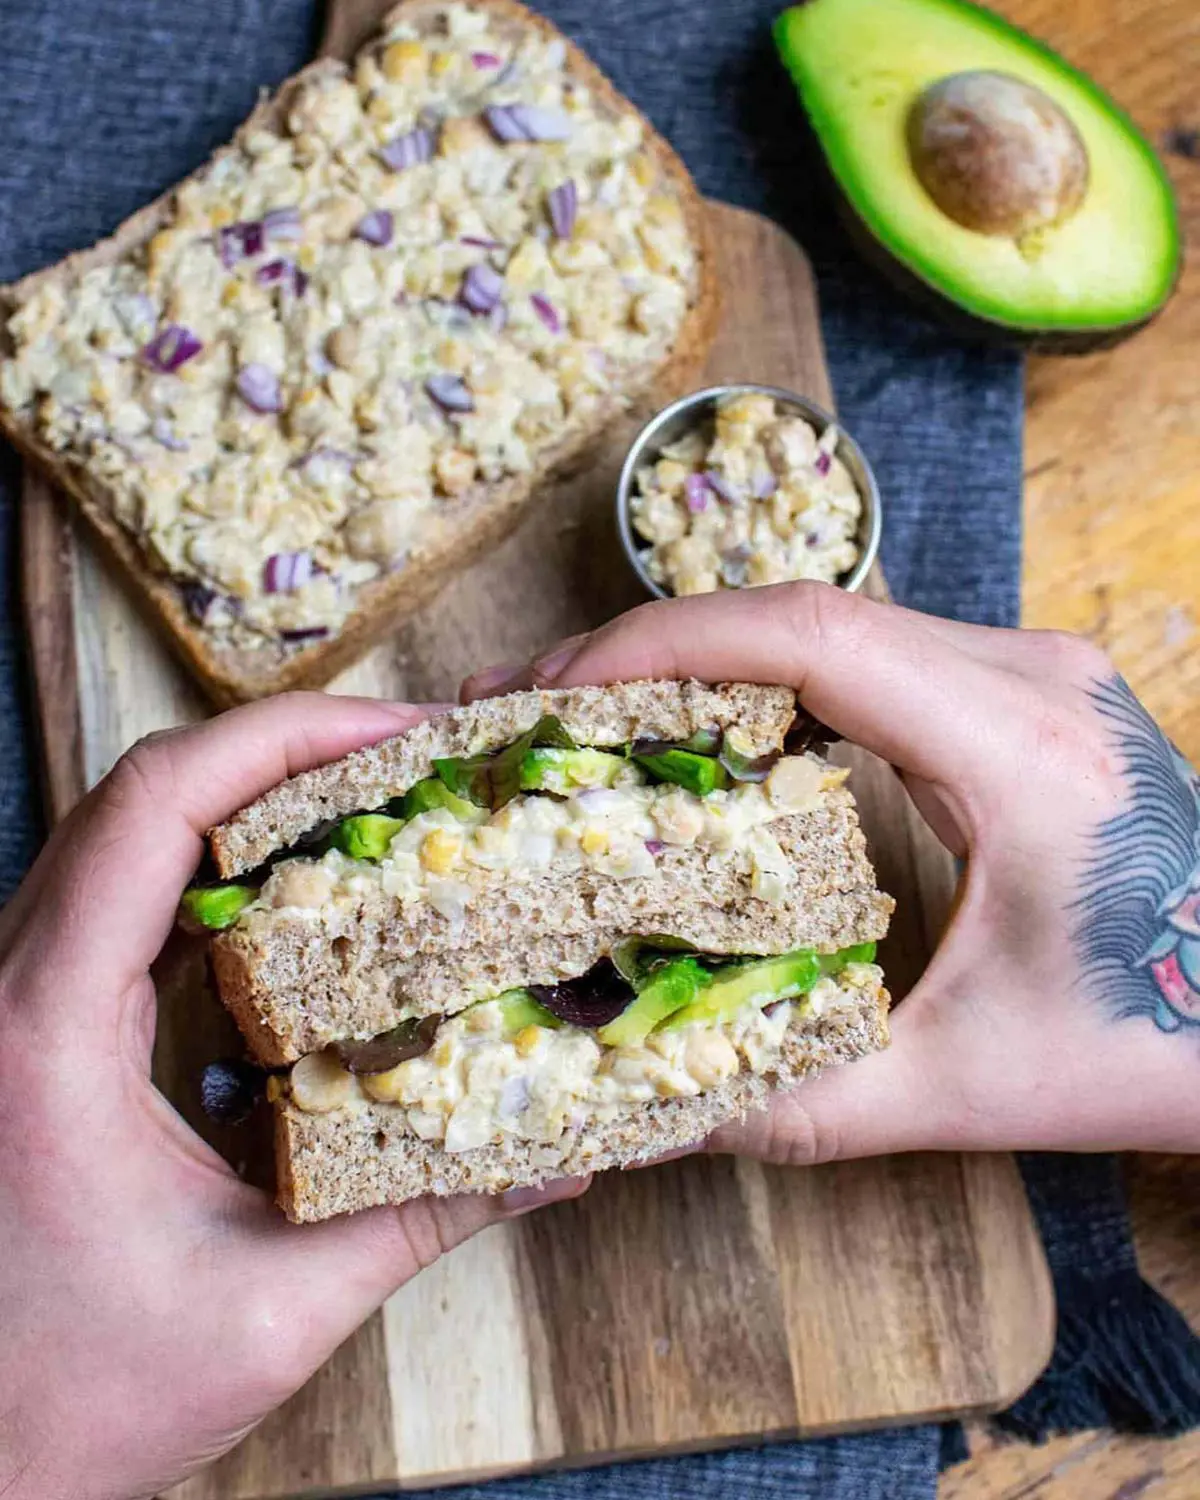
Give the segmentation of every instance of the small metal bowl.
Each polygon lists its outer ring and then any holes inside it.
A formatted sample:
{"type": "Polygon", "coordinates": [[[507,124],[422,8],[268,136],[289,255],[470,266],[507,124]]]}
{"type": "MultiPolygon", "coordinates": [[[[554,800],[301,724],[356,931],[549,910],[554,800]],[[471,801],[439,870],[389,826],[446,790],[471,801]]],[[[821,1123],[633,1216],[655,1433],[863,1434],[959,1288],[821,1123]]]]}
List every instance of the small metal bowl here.
{"type": "Polygon", "coordinates": [[[739,395],[756,394],[771,396],[783,408],[811,422],[819,436],[832,424],[838,427],[837,457],[845,464],[863,500],[858,537],[860,556],[854,568],[837,580],[838,586],[852,592],[860,589],[878,553],[882,527],[881,501],[875,476],[861,448],[832,415],[805,397],[782,388],[752,383],[733,383],[703,389],[680,397],[651,418],[635,437],[623,464],[618,483],[616,502],[617,524],[626,559],[648,592],[662,599],[673,595],[648,575],[641,556],[648,544],[639,543],[633,527],[630,504],[635,489],[637,471],[656,460],[663,448],[715,414],[718,403],[739,395]]]}

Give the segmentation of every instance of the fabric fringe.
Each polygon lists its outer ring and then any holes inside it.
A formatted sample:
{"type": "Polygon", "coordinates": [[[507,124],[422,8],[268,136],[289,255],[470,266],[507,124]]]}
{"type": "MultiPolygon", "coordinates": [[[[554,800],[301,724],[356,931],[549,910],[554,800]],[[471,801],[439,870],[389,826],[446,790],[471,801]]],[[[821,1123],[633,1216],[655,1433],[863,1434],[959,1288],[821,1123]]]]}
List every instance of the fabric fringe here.
{"type": "Polygon", "coordinates": [[[1034,1386],[995,1421],[1002,1430],[1027,1441],[1041,1442],[1054,1432],[1104,1427],[1132,1433],[1170,1436],[1200,1425],[1200,1342],[1182,1315],[1139,1275],[1118,1158],[1027,1154],[1018,1159],[1046,1247],[1058,1303],[1058,1330],[1052,1361],[1034,1386]]]}

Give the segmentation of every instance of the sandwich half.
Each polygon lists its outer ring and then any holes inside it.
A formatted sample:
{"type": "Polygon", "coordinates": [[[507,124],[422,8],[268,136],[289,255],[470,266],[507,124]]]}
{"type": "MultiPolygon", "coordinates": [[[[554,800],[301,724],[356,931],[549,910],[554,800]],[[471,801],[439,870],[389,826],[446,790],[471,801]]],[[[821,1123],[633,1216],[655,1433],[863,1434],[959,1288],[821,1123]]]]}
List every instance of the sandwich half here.
{"type": "Polygon", "coordinates": [[[258,1063],[272,1070],[280,1203],[294,1221],[312,1220],[429,1193],[492,1191],[642,1161],[692,1141],[815,1071],[886,1046],[888,998],[874,956],[894,903],[878,890],[844,772],[825,761],[790,688],[639,681],[611,687],[516,693],[429,718],[405,734],[284,782],[209,835],[218,883],[194,886],[183,900],[187,919],[210,929],[216,983],[258,1063]]]}

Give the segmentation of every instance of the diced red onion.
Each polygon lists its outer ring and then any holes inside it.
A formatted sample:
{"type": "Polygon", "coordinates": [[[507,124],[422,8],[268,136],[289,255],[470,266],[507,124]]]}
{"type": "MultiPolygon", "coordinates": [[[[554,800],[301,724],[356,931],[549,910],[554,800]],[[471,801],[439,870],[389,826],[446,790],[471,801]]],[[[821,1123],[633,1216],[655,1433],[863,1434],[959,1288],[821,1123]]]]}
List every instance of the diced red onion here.
{"type": "Polygon", "coordinates": [[[465,235],[460,237],[460,243],[466,245],[491,251],[504,248],[502,241],[480,236],[465,235]]]}
{"type": "Polygon", "coordinates": [[[758,477],[754,486],[754,494],[757,499],[764,500],[771,498],[776,492],[778,488],[778,481],[775,475],[767,472],[758,477]]]}
{"type": "Polygon", "coordinates": [[[286,593],[293,592],[304,586],[313,577],[313,562],[311,553],[306,551],[276,553],[270,556],[264,566],[263,575],[263,587],[266,594],[286,593]]]}
{"type": "Polygon", "coordinates": [[[499,67],[504,59],[493,53],[481,51],[471,52],[471,60],[474,67],[481,70],[499,67]]]}
{"type": "Polygon", "coordinates": [[[570,138],[571,128],[569,117],[561,110],[525,104],[491,106],[484,111],[484,118],[495,137],[503,143],[521,142],[564,141],[570,138]]]}
{"type": "Polygon", "coordinates": [[[489,314],[499,302],[504,284],[503,276],[489,262],[483,261],[470,267],[465,273],[459,295],[461,303],[477,314],[489,314]]]}
{"type": "Polygon", "coordinates": [[[280,258],[265,263],[256,270],[255,279],[262,286],[277,286],[281,291],[298,297],[303,295],[309,283],[309,277],[291,260],[280,258]]]}
{"type": "Polygon", "coordinates": [[[538,317],[551,333],[557,334],[561,332],[562,326],[560,315],[552,303],[542,293],[532,293],[530,301],[538,317]]]}
{"type": "Polygon", "coordinates": [[[261,414],[277,413],[283,409],[283,402],[279,379],[271,369],[262,363],[249,363],[240,370],[236,378],[236,388],[245,403],[253,410],[261,414]]]}
{"type": "Polygon", "coordinates": [[[474,402],[470,392],[460,376],[447,372],[443,372],[430,377],[425,381],[425,390],[432,400],[447,413],[466,413],[474,410],[474,402]]]}
{"type": "Polygon", "coordinates": [[[685,499],[688,511],[694,514],[704,512],[708,507],[710,491],[710,486],[706,475],[698,473],[689,473],[686,477],[684,483],[685,499]]]}
{"type": "Polygon", "coordinates": [[[503,301],[498,301],[487,316],[487,321],[491,329],[496,332],[501,332],[508,323],[508,310],[503,301]]]}
{"type": "Polygon", "coordinates": [[[708,485],[722,501],[731,504],[737,504],[740,498],[733,486],[718,472],[710,469],[705,472],[703,477],[708,485]]]}
{"type": "Polygon", "coordinates": [[[398,172],[413,166],[429,162],[434,155],[434,136],[432,130],[425,126],[419,126],[413,130],[392,140],[379,149],[379,157],[390,170],[398,172]]]}
{"type": "Polygon", "coordinates": [[[229,270],[242,259],[255,257],[264,251],[266,240],[264,221],[252,220],[237,222],[220,230],[218,238],[219,254],[224,266],[229,270]]]}
{"type": "Polygon", "coordinates": [[[656,856],[662,853],[666,846],[663,840],[656,839],[645,840],[645,848],[652,856],[656,856]]]}
{"type": "Polygon", "coordinates": [[[819,451],[814,461],[814,466],[818,474],[824,477],[828,475],[831,469],[832,463],[832,457],[827,451],[819,451]]]}
{"type": "Polygon", "coordinates": [[[263,217],[262,228],[268,240],[285,241],[293,241],[302,238],[302,220],[300,210],[296,207],[290,206],[269,211],[263,217]]]}
{"type": "Polygon", "coordinates": [[[813,531],[806,534],[805,539],[805,546],[810,549],[814,549],[819,545],[821,538],[817,532],[813,531]]]}
{"type": "Polygon", "coordinates": [[[565,240],[571,237],[576,223],[578,208],[578,190],[574,179],[569,179],[549,192],[547,203],[550,219],[553,230],[557,238],[565,240]]]}
{"type": "Polygon", "coordinates": [[[154,418],[151,425],[151,436],[163,447],[175,452],[181,452],[188,451],[189,446],[188,442],[177,436],[168,420],[163,416],[159,415],[154,418]]]}
{"type": "Polygon", "coordinates": [[[376,246],[386,246],[392,240],[394,223],[393,216],[390,211],[380,209],[369,212],[361,218],[355,228],[354,234],[366,243],[376,246]]]}
{"type": "Polygon", "coordinates": [[[281,639],[290,643],[299,643],[323,639],[328,636],[330,632],[328,626],[320,625],[316,626],[289,629],[285,629],[280,632],[281,639]]]}
{"type": "Polygon", "coordinates": [[[149,366],[160,373],[172,373],[203,350],[203,342],[189,329],[183,325],[172,323],[163,328],[141,349],[141,358],[149,366]]]}

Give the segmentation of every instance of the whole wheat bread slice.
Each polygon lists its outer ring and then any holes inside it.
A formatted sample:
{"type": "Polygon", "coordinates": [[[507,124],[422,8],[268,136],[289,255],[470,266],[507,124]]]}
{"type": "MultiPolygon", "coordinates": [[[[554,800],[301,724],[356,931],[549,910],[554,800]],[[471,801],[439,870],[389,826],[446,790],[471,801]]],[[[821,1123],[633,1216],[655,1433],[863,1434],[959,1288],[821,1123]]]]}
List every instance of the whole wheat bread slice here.
{"type": "MultiPolygon", "coordinates": [[[[490,551],[515,528],[542,483],[581,459],[621,411],[639,404],[660,405],[681,392],[698,375],[716,329],[719,301],[713,250],[702,200],[678,155],[579,48],[565,39],[568,72],[584,84],[604,108],[642,121],[647,146],[666,182],[678,194],[697,261],[687,314],[676,338],[649,367],[627,371],[623,383],[593,409],[585,422],[567,423],[553,443],[540,451],[531,472],[472,487],[453,501],[441,502],[425,537],[400,567],[359,589],[354,610],[335,633],[302,649],[224,647],[187,614],[178,586],[151,568],[138,542],[113,518],[110,494],[98,476],[40,441],[26,418],[0,404],[0,428],[24,457],[38,466],[74,501],[100,547],[124,578],[147,617],[215,703],[225,706],[293,688],[323,684],[358,658],[389,630],[432,598],[448,578],[490,551]]],[[[90,269],[117,261],[152,238],[171,218],[175,188],[128,219],[109,239],[0,289],[0,340],[8,315],[49,279],[69,286],[90,269]]],[[[199,173],[204,173],[249,134],[284,119],[297,88],[323,73],[345,71],[348,58],[319,60],[297,74],[255,110],[235,136],[199,173]]],[[[554,38],[561,35],[552,24],[514,0],[468,0],[473,7],[486,7],[503,26],[532,28],[554,38]]],[[[443,7],[441,0],[403,0],[383,23],[435,17],[443,7]]],[[[0,342],[0,360],[10,351],[0,342]]]]}
{"type": "Polygon", "coordinates": [[[509,1135],[500,1143],[453,1155],[407,1132],[402,1109],[376,1103],[323,1115],[306,1114],[286,1100],[277,1103],[275,1125],[278,1201],[293,1222],[313,1221],[382,1204],[396,1204],[425,1194],[490,1193],[611,1168],[635,1166],[671,1150],[700,1142],[717,1126],[767,1104],[773,1091],[791,1088],[825,1068],[847,1062],[884,1048],[888,1042],[888,995],[882,988],[859,990],[854,1006],[816,1016],[799,1014],[788,1031],[779,1071],[765,1077],[744,1071],[719,1088],[692,1098],[665,1099],[632,1108],[613,1123],[570,1133],[554,1146],[532,1144],[509,1135]]]}

